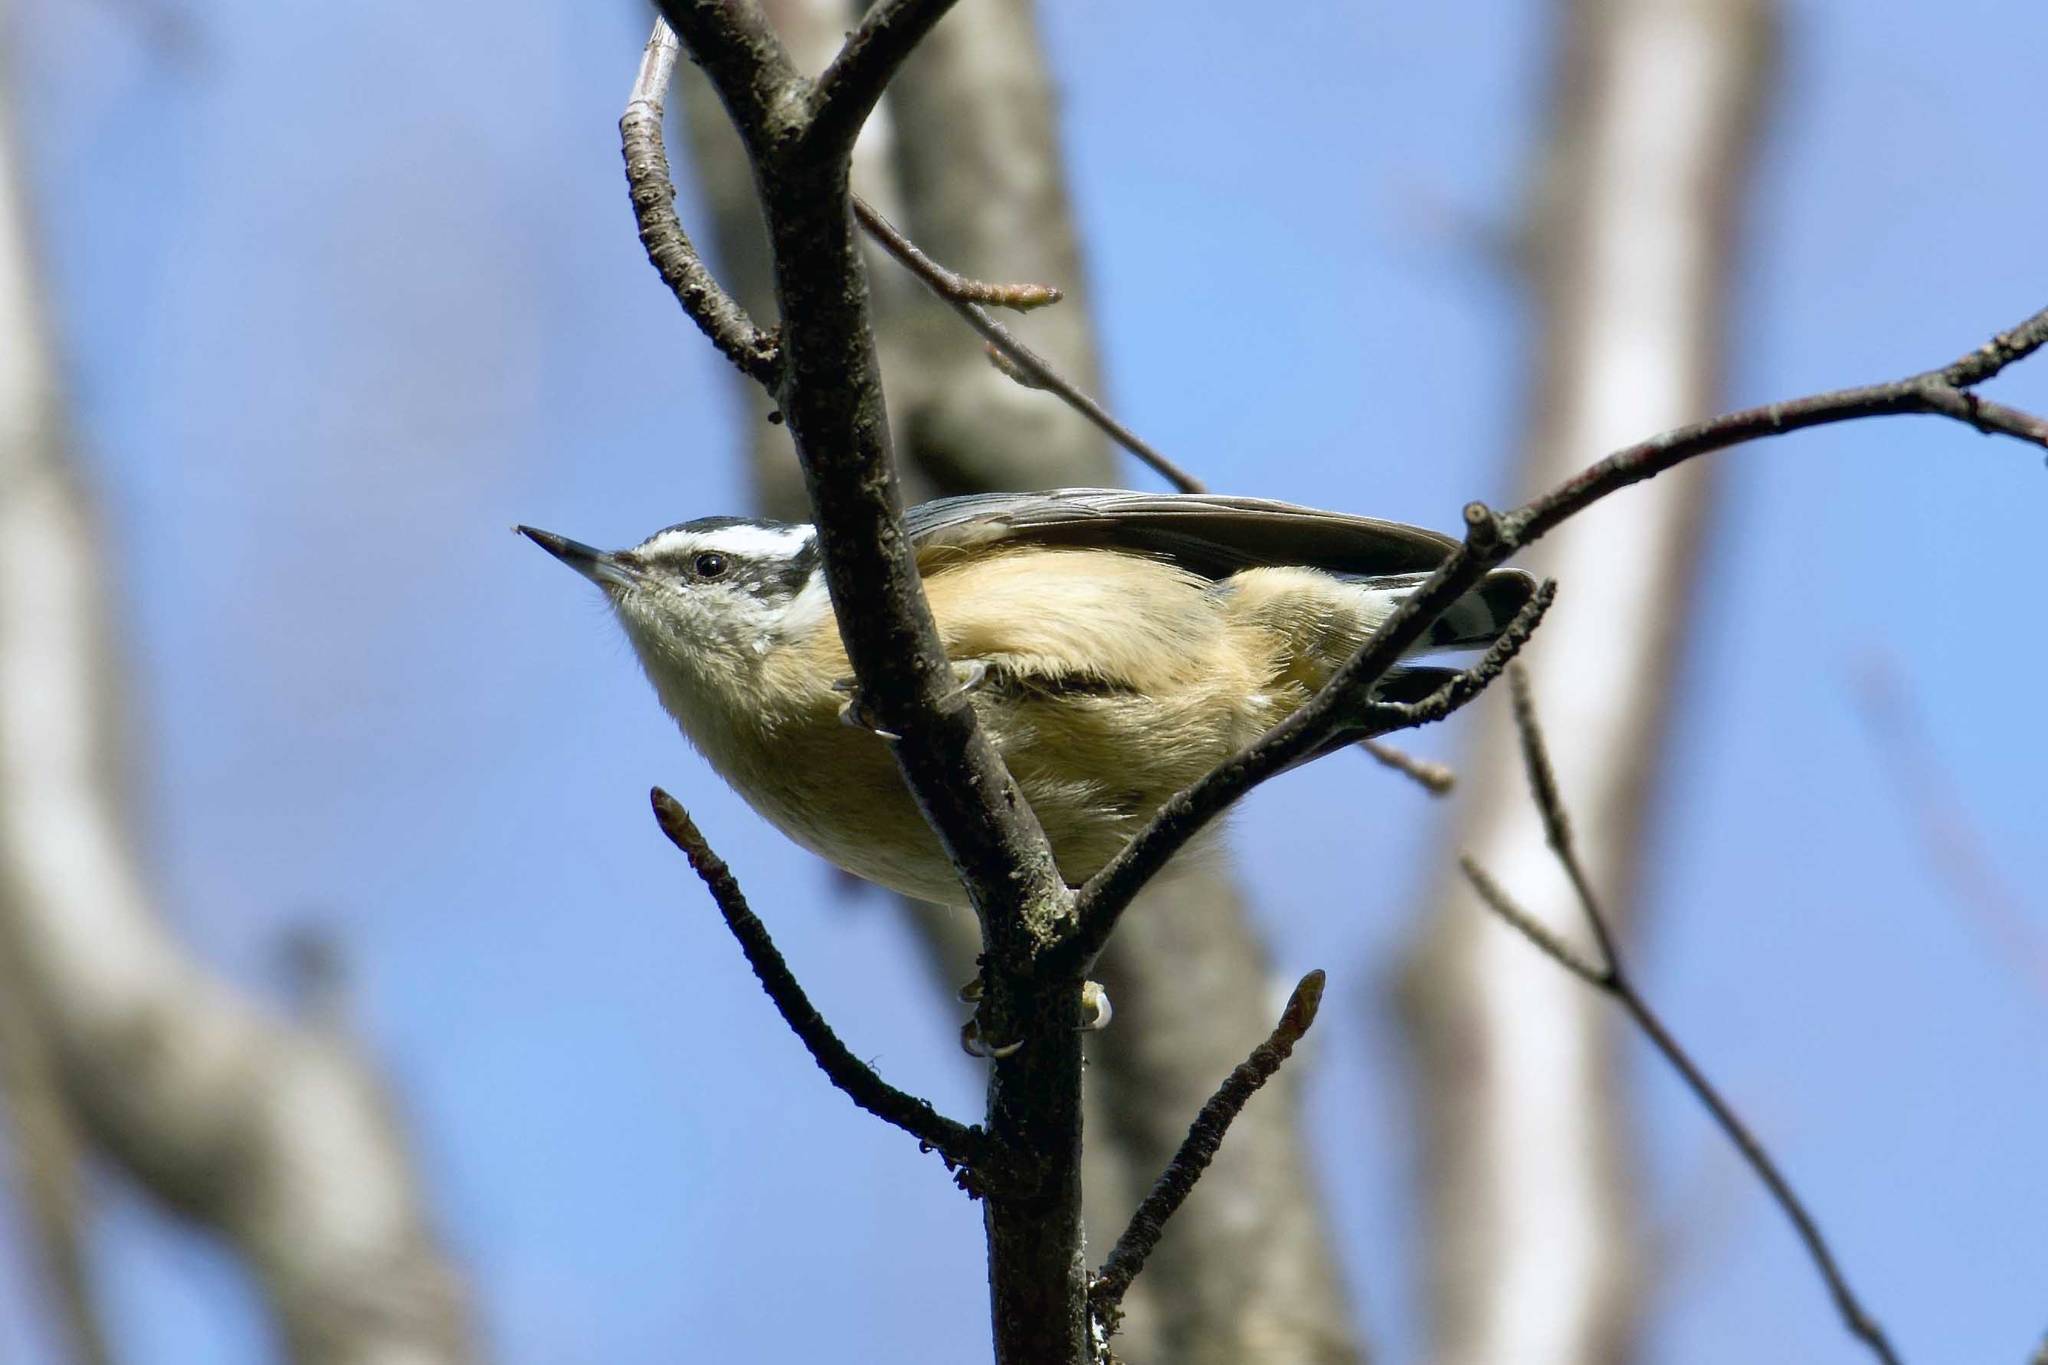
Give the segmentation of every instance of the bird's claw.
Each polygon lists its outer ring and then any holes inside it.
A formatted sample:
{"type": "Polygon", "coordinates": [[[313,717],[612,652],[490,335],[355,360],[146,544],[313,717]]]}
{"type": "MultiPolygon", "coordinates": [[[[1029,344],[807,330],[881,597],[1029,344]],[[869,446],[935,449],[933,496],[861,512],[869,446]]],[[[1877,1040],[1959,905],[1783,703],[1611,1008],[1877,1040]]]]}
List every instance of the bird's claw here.
{"type": "Polygon", "coordinates": [[[961,1026],[960,1036],[962,1049],[972,1057],[999,1060],[1012,1056],[1022,1048],[1024,1040],[1020,1038],[1006,1044],[989,1044],[981,1035],[978,1020],[970,1019],[961,1026]]]}
{"type": "Polygon", "coordinates": [[[833,691],[848,695],[848,699],[837,712],[841,723],[851,728],[868,732],[890,742],[898,741],[902,736],[879,725],[874,719],[871,711],[859,693],[857,679],[843,677],[832,684],[833,691]]]}
{"type": "Polygon", "coordinates": [[[1113,1018],[1114,1012],[1108,992],[1101,984],[1093,981],[1085,981],[1082,986],[1081,1001],[1083,1018],[1078,1031],[1099,1031],[1106,1028],[1113,1018]]]}

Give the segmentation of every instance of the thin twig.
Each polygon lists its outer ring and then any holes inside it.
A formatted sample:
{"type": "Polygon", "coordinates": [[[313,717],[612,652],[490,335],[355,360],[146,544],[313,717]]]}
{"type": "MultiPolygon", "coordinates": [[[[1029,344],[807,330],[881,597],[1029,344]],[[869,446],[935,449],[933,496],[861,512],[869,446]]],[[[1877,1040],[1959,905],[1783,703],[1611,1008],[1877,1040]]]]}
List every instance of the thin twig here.
{"type": "Polygon", "coordinates": [[[1358,747],[1382,765],[1409,778],[1434,796],[1446,796],[1456,788],[1456,774],[1448,765],[1424,759],[1376,739],[1361,740],[1358,747]]]}
{"type": "Polygon", "coordinates": [[[1254,743],[1167,801],[1142,832],[1084,886],[1076,903],[1076,929],[1051,955],[1060,966],[1082,972],[1100,951],[1136,894],[1200,829],[1256,785],[1318,753],[1347,730],[1372,737],[1444,718],[1477,695],[1522,648],[1554,598],[1555,584],[1542,584],[1477,664],[1417,703],[1358,701],[1421,638],[1436,619],[1488,571],[1473,547],[1491,547],[1499,519],[1481,503],[1467,506],[1467,543],[1401,604],[1360,651],[1305,704],[1254,743]]]}
{"type": "Polygon", "coordinates": [[[1042,290],[1044,285],[989,285],[963,277],[931,260],[884,216],[857,195],[853,197],[854,214],[864,229],[892,256],[983,336],[1005,374],[1025,386],[1051,392],[1183,493],[1207,492],[1205,485],[1131,430],[980,306],[981,302],[1004,302],[974,295],[971,291],[1042,290]]]}
{"type": "Polygon", "coordinates": [[[1062,302],[1065,294],[1055,286],[1031,283],[999,283],[978,280],[952,270],[934,260],[866,200],[856,193],[851,199],[857,222],[893,256],[941,299],[950,302],[1002,307],[1023,312],[1062,302]]]}
{"type": "Polygon", "coordinates": [[[1844,389],[1737,411],[1668,431],[1615,452],[1504,519],[1504,540],[1516,548],[1526,545],[1568,517],[1621,488],[1648,479],[1694,457],[1747,442],[1819,426],[1876,417],[1915,413],[1948,417],[1986,434],[2000,434],[2048,448],[2048,419],[1976,396],[1968,387],[1981,384],[2048,342],[2048,309],[2044,309],[1947,366],[1893,381],[1844,389]]]}
{"type": "Polygon", "coordinates": [[[1277,1072],[1315,1020],[1325,986],[1325,972],[1315,969],[1300,979],[1272,1033],[1230,1075],[1203,1106],[1178,1150],[1135,1213],[1089,1288],[1090,1306],[1105,1333],[1113,1333],[1121,1300],[1161,1238],[1165,1228],[1216,1155],[1230,1127],[1255,1092],[1277,1072]]]}
{"type": "Polygon", "coordinates": [[[983,1132],[943,1116],[927,1101],[891,1086],[844,1045],[813,1005],[774,944],[763,922],[753,913],[728,865],[713,851],[684,808],[667,792],[655,787],[650,800],[662,832],[682,852],[705,885],[771,1001],[829,1079],[863,1109],[917,1138],[923,1147],[937,1152],[952,1167],[976,1171],[989,1154],[983,1132]]]}
{"type": "Polygon", "coordinates": [[[1596,964],[1562,943],[1547,927],[1518,905],[1468,857],[1460,863],[1484,903],[1547,955],[1595,988],[1617,1001],[1731,1140],[1793,1226],[1829,1290],[1846,1329],[1888,1365],[1897,1365],[1898,1357],[1879,1324],[1856,1298],[1819,1226],[1754,1133],[1716,1089],[1637,989],[1618,951],[1616,941],[1579,858],[1531,698],[1525,672],[1511,671],[1516,720],[1532,795],[1543,821],[1547,840],[1569,879],[1605,962],[1596,964]]]}
{"type": "Polygon", "coordinates": [[[2048,447],[2048,419],[1980,398],[1960,385],[1981,383],[2048,343],[2048,308],[1953,363],[1896,381],[1848,389],[1742,410],[1674,429],[1621,449],[1512,512],[1498,515],[1477,501],[1466,506],[1466,541],[1411,593],[1318,694],[1264,736],[1167,801],[1131,842],[1084,887],[1077,905],[1077,929],[1062,950],[1084,960],[1096,953],[1139,888],[1212,820],[1256,786],[1322,748],[1352,719],[1350,698],[1366,694],[1485,573],[1568,518],[1613,493],[1703,454],[1792,431],[1873,417],[1917,413],[1950,417],[1981,430],[2048,447]]]}
{"type": "Polygon", "coordinates": [[[679,43],[665,20],[656,18],[619,127],[629,189],[640,240],[649,260],[684,310],[724,356],[744,374],[772,390],[777,381],[780,351],[774,333],[760,328],[712,274],[682,226],[674,208],[675,195],[663,137],[664,104],[679,52],[679,43]]]}
{"type": "Polygon", "coordinates": [[[1367,709],[1366,717],[1377,733],[1413,728],[1448,718],[1479,695],[1512,664],[1544,618],[1555,599],[1558,587],[1554,580],[1544,580],[1472,667],[1459,671],[1428,696],[1410,703],[1377,703],[1367,709]]]}

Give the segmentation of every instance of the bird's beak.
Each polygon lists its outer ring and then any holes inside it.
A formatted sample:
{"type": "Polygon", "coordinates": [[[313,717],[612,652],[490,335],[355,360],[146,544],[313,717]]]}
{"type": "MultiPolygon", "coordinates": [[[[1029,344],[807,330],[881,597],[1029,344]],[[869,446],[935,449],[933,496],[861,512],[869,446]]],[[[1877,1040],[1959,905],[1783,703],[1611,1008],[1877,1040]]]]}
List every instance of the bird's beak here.
{"type": "Polygon", "coordinates": [[[642,577],[639,571],[621,560],[619,556],[543,530],[521,525],[514,530],[530,539],[559,560],[601,587],[622,588],[636,586],[642,577]]]}

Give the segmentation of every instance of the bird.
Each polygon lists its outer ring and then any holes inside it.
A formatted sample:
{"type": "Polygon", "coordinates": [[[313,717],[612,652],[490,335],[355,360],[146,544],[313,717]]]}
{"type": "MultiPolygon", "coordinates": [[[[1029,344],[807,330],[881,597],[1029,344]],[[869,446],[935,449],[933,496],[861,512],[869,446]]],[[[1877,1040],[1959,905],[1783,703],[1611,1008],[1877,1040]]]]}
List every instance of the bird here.
{"type": "MultiPolygon", "coordinates": [[[[1375,628],[1457,547],[1451,538],[1419,527],[1250,497],[1073,488],[940,498],[908,509],[903,519],[938,633],[958,684],[1045,830],[1063,879],[1078,887],[1103,867],[1169,798],[1291,714],[1357,651],[1375,628]]],[[[862,721],[812,525],[716,515],[664,527],[628,550],[604,551],[528,525],[514,528],[602,589],[663,706],[703,757],[760,815],[794,841],[857,877],[922,901],[964,905],[962,884],[903,782],[885,735],[862,721]]],[[[1436,622],[1415,652],[1377,686],[1383,701],[1425,696],[1451,674],[1420,656],[1483,647],[1501,635],[1535,590],[1523,571],[1495,569],[1436,622]]]]}

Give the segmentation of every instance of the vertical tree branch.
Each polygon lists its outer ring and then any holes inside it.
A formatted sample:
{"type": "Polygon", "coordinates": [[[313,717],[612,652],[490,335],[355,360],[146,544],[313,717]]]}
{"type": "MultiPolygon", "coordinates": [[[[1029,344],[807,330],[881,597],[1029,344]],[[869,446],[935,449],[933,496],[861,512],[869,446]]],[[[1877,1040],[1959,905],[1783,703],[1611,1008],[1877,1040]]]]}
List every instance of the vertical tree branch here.
{"type": "Polygon", "coordinates": [[[0,353],[0,946],[67,1101],[91,1140],[159,1198],[226,1234],[250,1265],[297,1361],[420,1364],[469,1358],[468,1323],[455,1277],[436,1245],[387,1100],[364,1062],[340,1036],[262,1013],[193,961],[171,938],[152,903],[126,815],[115,752],[117,655],[107,606],[105,536],[97,533],[58,415],[55,367],[36,285],[9,105],[0,103],[0,353]]]}
{"type": "MultiPolygon", "coordinates": [[[[934,32],[907,65],[854,151],[855,184],[949,266],[999,276],[1043,278],[1067,290],[1068,301],[1025,320],[1033,344],[1084,387],[1095,383],[1082,269],[1064,193],[1047,78],[1028,4],[1003,0],[962,9],[934,32]]],[[[1128,1296],[1122,1342],[1135,1359],[1234,1360],[1268,1347],[1281,1358],[1339,1362],[1355,1359],[1320,1210],[1297,1132],[1293,1078],[1278,1077],[1279,1096],[1242,1117],[1205,1193],[1182,1213],[1158,1274],[1128,1296]]],[[[1096,1037],[1086,1180],[1093,1200],[1121,1215],[1181,1139],[1180,1121],[1238,1059],[1239,1039],[1265,1026],[1264,958],[1226,870],[1173,868],[1151,898],[1172,903],[1137,916],[1099,969],[1119,999],[1151,1022],[1096,1037]]],[[[892,265],[875,271],[878,341],[906,478],[926,494],[1114,482],[1113,456],[1077,413],[996,373],[941,305],[892,265]]],[[[766,318],[773,296],[752,179],[708,87],[685,76],[696,172],[709,205],[721,274],[753,315],[766,318]]],[[[778,0],[768,12],[803,70],[821,67],[848,24],[838,0],[778,0]]],[[[761,422],[751,426],[756,486],[762,510],[791,519],[808,515],[783,429],[761,422]]],[[[972,972],[977,945],[961,918],[913,907],[913,920],[933,948],[936,977],[949,987],[972,972]]]]}
{"type": "Polygon", "coordinates": [[[1029,1043],[995,1056],[984,1128],[1036,1187],[1022,1197],[985,1200],[997,1357],[1004,1361],[1089,1358],[1080,1216],[1080,985],[1079,978],[1038,970],[1038,954],[1071,920],[1071,901],[1041,828],[952,680],[906,539],[874,344],[866,278],[850,205],[851,111],[879,89],[909,49],[886,35],[887,22],[928,26],[945,4],[908,0],[868,19],[819,88],[798,74],[757,9],[705,0],[661,0],[660,10],[719,91],[748,151],[764,212],[781,321],[781,364],[775,398],[797,444],[837,622],[867,712],[889,733],[899,768],[962,880],[981,926],[986,992],[979,1010],[984,1036],[1029,1043]]]}
{"type": "MultiPolygon", "coordinates": [[[[1767,0],[1572,0],[1563,12],[1569,30],[1534,216],[1532,267],[1543,327],[1523,482],[1533,492],[1578,471],[1591,453],[1707,412],[1717,382],[1733,214],[1740,202],[1770,23],[1767,0]]],[[[1585,1362],[1619,1357],[1636,1330],[1641,1237],[1631,1210],[1611,1018],[1552,967],[1487,925],[1462,882],[1446,880],[1429,930],[1410,961],[1404,992],[1418,1053],[1431,1226],[1434,1357],[1445,1362],[1585,1362]]],[[[1524,563],[1567,584],[1529,663],[1575,740],[1564,760],[1601,839],[1588,850],[1596,877],[1629,904],[1646,805],[1708,494],[1701,468],[1562,526],[1524,563]]],[[[1472,799],[1458,843],[1529,893],[1531,911],[1564,933],[1579,932],[1570,892],[1546,857],[1540,825],[1518,794],[1513,741],[1499,708],[1490,708],[1462,770],[1472,799]]]]}
{"type": "MultiPolygon", "coordinates": [[[[976,0],[957,9],[914,54],[887,95],[900,204],[895,218],[913,240],[951,268],[975,275],[1042,280],[1066,291],[1065,301],[1011,322],[1030,344],[1086,391],[1100,391],[1085,261],[1066,192],[1050,79],[1029,0],[976,0]]],[[[1118,1025],[1089,1039],[1087,1184],[1091,1213],[1120,1218],[1131,1203],[1118,1189],[1142,1193],[1184,1136],[1185,1119],[1240,1059],[1243,1041],[1270,1026],[1267,959],[1225,859],[1171,865],[1145,893],[1094,970],[1119,1006],[1118,1025]]],[[[1118,1348],[1132,1360],[1214,1365],[1245,1360],[1345,1362],[1359,1358],[1319,1193],[1301,1140],[1297,1077],[1284,1071],[1239,1119],[1200,1192],[1178,1213],[1173,1233],[1127,1299],[1118,1348]]],[[[884,339],[898,344],[923,382],[892,410],[906,466],[923,472],[937,493],[1120,483],[1114,451],[1083,417],[1044,393],[1023,389],[993,369],[960,326],[921,291],[878,314],[884,339]]]]}

